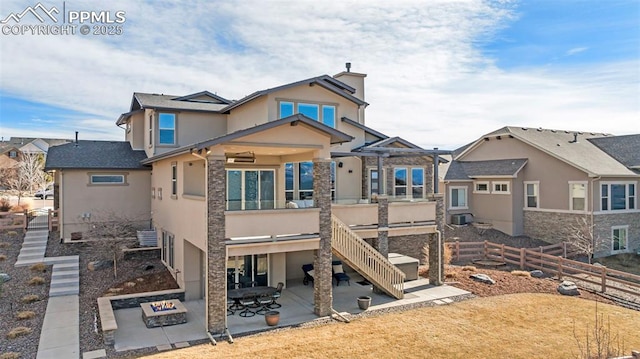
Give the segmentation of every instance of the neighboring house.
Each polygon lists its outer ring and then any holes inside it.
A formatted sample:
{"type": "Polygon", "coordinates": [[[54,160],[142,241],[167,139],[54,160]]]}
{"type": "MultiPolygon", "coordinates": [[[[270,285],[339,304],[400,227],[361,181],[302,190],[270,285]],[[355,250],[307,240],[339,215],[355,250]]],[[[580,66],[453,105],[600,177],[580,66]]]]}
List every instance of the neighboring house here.
{"type": "MultiPolygon", "coordinates": [[[[226,328],[226,290],[232,283],[255,281],[261,285],[287,284],[303,279],[302,264],[314,263],[314,313],[323,316],[330,315],[332,303],[332,259],[340,259],[388,294],[402,298],[402,274],[386,258],[387,253],[395,252],[419,258],[428,239],[436,243],[444,224],[442,197],[433,193],[433,153],[400,138],[388,136],[365,126],[364,74],[346,71],[332,77],[324,75],[257,92],[237,101],[231,101],[206,91],[184,96],[134,93],[129,111],[118,118],[117,125],[123,127],[129,153],[147,157],[136,164],[151,168],[151,177],[135,176],[149,187],[111,206],[149,211],[162,251],[162,260],[174,276],[188,299],[205,298],[207,302],[207,328],[217,334],[226,328]],[[382,255],[370,251],[366,242],[371,243],[382,255]]],[[[83,156],[95,146],[80,140],[77,148],[72,144],[50,151],[46,169],[56,169],[56,185],[62,187],[58,204],[63,213],[71,213],[62,220],[61,235],[67,239],[72,222],[110,193],[97,194],[87,203],[84,197],[104,188],[90,185],[91,170],[117,175],[112,165],[92,156],[76,165],[76,156],[83,156]],[[77,179],[72,188],[67,185],[73,170],[77,179]]],[[[125,157],[103,148],[102,155],[114,160],[125,157]]],[[[128,186],[113,187],[129,195],[128,186]]],[[[128,185],[134,186],[134,178],[129,174],[128,185]]]]}
{"type": "Polygon", "coordinates": [[[16,175],[16,169],[19,161],[21,161],[23,154],[41,154],[45,157],[50,147],[70,142],[70,140],[60,139],[38,138],[12,137],[7,141],[0,141],[0,186],[8,186],[7,179],[16,175]]]}
{"type": "Polygon", "coordinates": [[[640,179],[640,135],[618,136],[596,133],[513,127],[505,127],[488,134],[454,152],[454,158],[445,177],[447,196],[447,222],[459,223],[472,221],[492,224],[494,228],[512,236],[524,235],[554,243],[564,241],[579,227],[577,218],[583,217],[594,226],[594,237],[597,243],[596,257],[640,250],[640,210],[637,192],[640,179]]]}

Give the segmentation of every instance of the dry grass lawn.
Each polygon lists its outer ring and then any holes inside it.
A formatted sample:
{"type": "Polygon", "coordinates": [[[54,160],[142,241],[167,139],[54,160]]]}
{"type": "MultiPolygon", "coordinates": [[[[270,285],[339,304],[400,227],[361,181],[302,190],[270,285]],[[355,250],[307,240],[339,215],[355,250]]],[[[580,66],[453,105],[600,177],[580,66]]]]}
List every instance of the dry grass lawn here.
{"type": "MultiPolygon", "coordinates": [[[[578,348],[573,336],[574,322],[580,333],[584,336],[588,323],[592,328],[595,321],[595,302],[576,298],[545,294],[534,294],[526,293],[480,298],[438,307],[424,308],[403,312],[358,319],[348,324],[338,323],[308,328],[289,330],[236,339],[234,344],[220,343],[216,346],[204,345],[152,355],[148,359],[224,358],[435,358],[562,358],[577,357],[578,348]]],[[[640,337],[635,329],[640,321],[640,312],[606,304],[598,304],[599,312],[610,318],[613,334],[618,333],[625,342],[625,351],[629,354],[631,349],[640,349],[640,337]]]]}

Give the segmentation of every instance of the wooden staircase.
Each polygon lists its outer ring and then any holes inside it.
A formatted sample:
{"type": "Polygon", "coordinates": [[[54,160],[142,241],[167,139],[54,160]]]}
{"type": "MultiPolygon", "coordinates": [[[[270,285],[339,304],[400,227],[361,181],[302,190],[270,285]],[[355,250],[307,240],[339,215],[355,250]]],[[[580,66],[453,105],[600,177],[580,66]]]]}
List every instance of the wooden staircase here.
{"type": "Polygon", "coordinates": [[[405,275],[383,255],[367,243],[338,218],[332,214],[332,250],[334,254],[349,266],[355,270],[375,286],[396,299],[402,299],[404,296],[404,283],[405,275]]]}

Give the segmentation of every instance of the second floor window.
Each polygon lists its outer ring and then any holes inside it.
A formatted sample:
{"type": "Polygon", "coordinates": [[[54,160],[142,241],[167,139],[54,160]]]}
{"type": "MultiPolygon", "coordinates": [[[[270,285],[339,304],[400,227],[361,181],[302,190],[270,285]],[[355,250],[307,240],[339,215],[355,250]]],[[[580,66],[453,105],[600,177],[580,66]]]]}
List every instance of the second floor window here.
{"type": "Polygon", "coordinates": [[[300,103],[288,101],[281,101],[279,104],[279,110],[280,114],[279,118],[283,118],[299,113],[322,123],[330,127],[335,127],[336,107],[332,105],[317,104],[300,102],[300,103]]]}
{"type": "Polygon", "coordinates": [[[605,183],[601,184],[601,211],[636,209],[636,190],[635,183],[630,182],[628,183],[605,183]]]}
{"type": "Polygon", "coordinates": [[[159,138],[159,144],[164,145],[172,145],[176,144],[175,136],[176,128],[176,115],[169,113],[160,113],[158,118],[159,138]]]}
{"type": "Polygon", "coordinates": [[[177,180],[177,162],[176,164],[175,162],[171,164],[171,170],[172,176],[171,180],[172,184],[172,196],[174,199],[177,194],[178,190],[177,189],[178,185],[177,180]]]}
{"type": "Polygon", "coordinates": [[[411,170],[412,198],[424,198],[424,168],[412,168],[411,170]]]}
{"type": "Polygon", "coordinates": [[[400,197],[406,196],[407,192],[407,168],[394,168],[394,195],[400,197]]]}
{"type": "Polygon", "coordinates": [[[570,206],[571,206],[570,210],[580,211],[584,211],[586,208],[586,183],[570,183],[570,206]]]}

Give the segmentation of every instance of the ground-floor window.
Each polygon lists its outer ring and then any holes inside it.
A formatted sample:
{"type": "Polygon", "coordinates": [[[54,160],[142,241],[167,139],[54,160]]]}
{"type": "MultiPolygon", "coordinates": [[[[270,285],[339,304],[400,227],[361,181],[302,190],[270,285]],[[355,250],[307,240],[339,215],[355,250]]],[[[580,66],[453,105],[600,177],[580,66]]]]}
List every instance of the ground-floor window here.
{"type": "Polygon", "coordinates": [[[173,269],[174,267],[174,235],[166,231],[162,231],[162,259],[166,265],[173,269]]]}
{"type": "Polygon", "coordinates": [[[623,251],[627,250],[628,246],[628,241],[627,243],[628,235],[628,226],[619,226],[615,227],[612,227],[612,251],[623,251]]]}
{"type": "Polygon", "coordinates": [[[258,254],[256,255],[230,256],[227,261],[227,289],[233,289],[238,282],[242,287],[257,286],[268,286],[268,254],[258,254]]]}

